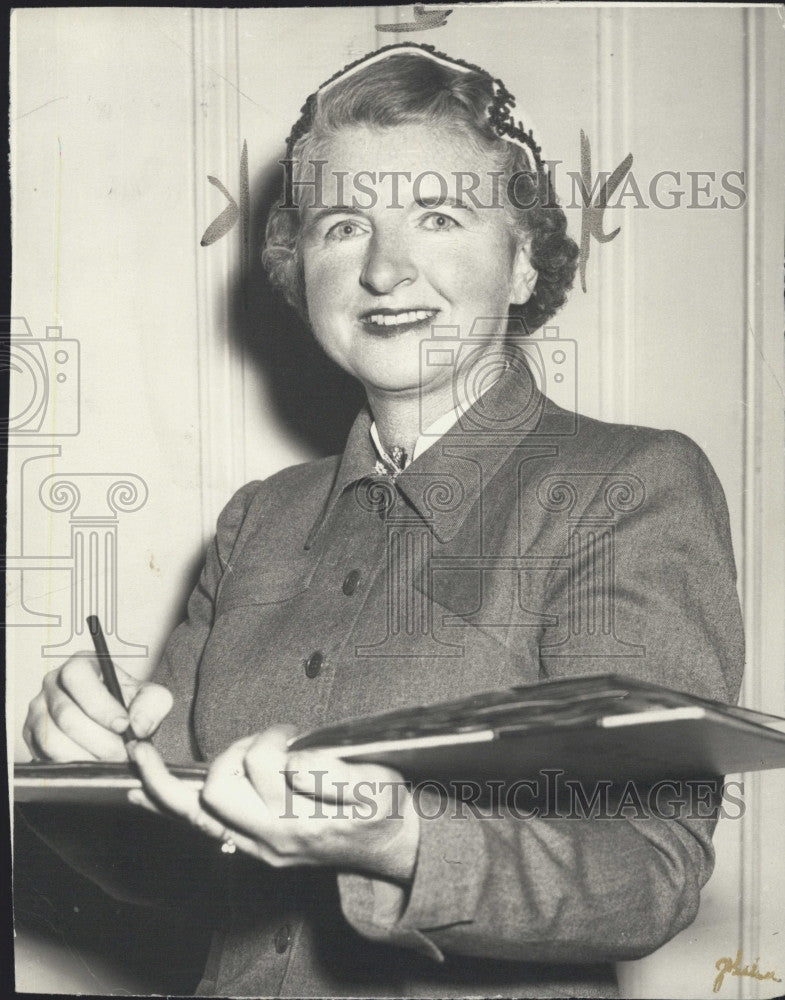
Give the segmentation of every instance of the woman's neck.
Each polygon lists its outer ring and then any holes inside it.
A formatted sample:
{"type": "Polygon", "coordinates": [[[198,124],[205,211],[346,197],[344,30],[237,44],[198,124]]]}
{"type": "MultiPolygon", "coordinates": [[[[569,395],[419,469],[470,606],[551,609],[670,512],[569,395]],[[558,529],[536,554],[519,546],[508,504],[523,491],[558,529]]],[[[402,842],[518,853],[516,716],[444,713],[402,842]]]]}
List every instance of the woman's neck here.
{"type": "Polygon", "coordinates": [[[451,393],[435,398],[422,398],[416,393],[410,398],[398,398],[368,391],[369,405],[375,421],[380,440],[389,454],[394,445],[403,448],[410,457],[413,453],[416,442],[423,430],[445,413],[453,409],[455,404],[451,393]]]}

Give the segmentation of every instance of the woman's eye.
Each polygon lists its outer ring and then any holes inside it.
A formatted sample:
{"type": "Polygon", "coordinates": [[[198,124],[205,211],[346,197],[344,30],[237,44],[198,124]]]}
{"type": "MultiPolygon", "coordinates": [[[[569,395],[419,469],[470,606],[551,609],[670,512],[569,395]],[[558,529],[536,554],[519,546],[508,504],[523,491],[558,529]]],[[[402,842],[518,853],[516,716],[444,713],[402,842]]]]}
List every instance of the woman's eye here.
{"type": "Polygon", "coordinates": [[[460,225],[451,217],[442,213],[430,213],[422,218],[421,225],[427,229],[437,231],[447,231],[460,225]]]}
{"type": "Polygon", "coordinates": [[[346,220],[337,223],[330,228],[326,234],[326,239],[339,240],[347,240],[355,238],[365,231],[356,221],[346,220]]]}

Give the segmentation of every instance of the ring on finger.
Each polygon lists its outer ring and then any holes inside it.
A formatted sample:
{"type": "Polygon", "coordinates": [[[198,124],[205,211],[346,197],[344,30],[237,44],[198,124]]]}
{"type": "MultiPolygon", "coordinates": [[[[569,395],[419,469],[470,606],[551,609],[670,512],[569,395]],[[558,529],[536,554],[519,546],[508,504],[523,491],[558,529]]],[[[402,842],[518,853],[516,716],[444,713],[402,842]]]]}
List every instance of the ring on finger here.
{"type": "Polygon", "coordinates": [[[222,841],[220,851],[225,854],[233,854],[237,851],[237,846],[233,839],[229,830],[225,828],[221,838],[222,841]]]}
{"type": "Polygon", "coordinates": [[[221,841],[221,852],[227,854],[236,853],[237,847],[227,827],[221,825],[204,811],[201,807],[197,806],[188,818],[193,825],[203,833],[221,841]]]}

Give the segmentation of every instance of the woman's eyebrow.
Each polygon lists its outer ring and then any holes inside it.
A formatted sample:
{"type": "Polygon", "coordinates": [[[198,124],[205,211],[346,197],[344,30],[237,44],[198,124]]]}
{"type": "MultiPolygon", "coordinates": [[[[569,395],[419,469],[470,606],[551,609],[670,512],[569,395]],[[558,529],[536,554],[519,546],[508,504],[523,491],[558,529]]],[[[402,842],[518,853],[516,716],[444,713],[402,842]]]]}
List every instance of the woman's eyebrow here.
{"type": "Polygon", "coordinates": [[[362,214],[360,209],[356,206],[344,205],[335,205],[333,206],[328,206],[315,210],[307,210],[307,223],[308,227],[316,225],[322,218],[340,214],[350,214],[357,215],[362,214]]]}
{"type": "Polygon", "coordinates": [[[428,209],[446,207],[465,210],[470,213],[474,214],[474,209],[472,205],[461,199],[438,195],[431,197],[419,197],[414,199],[415,204],[422,208],[428,209]]]}

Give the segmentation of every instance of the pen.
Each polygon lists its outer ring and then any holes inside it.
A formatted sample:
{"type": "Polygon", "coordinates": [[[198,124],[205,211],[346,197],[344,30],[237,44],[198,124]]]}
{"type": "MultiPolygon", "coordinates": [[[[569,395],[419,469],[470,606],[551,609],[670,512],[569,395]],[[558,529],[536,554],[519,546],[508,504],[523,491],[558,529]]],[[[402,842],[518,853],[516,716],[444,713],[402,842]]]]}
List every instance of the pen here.
{"type": "MultiPolygon", "coordinates": [[[[86,618],[86,623],[90,632],[96,653],[98,657],[103,680],[106,687],[111,695],[126,709],[125,702],[116,673],[115,667],[109,653],[102,627],[97,616],[91,615],[86,618]]],[[[130,726],[121,734],[123,740],[126,744],[136,739],[135,738],[130,726]]]]}

